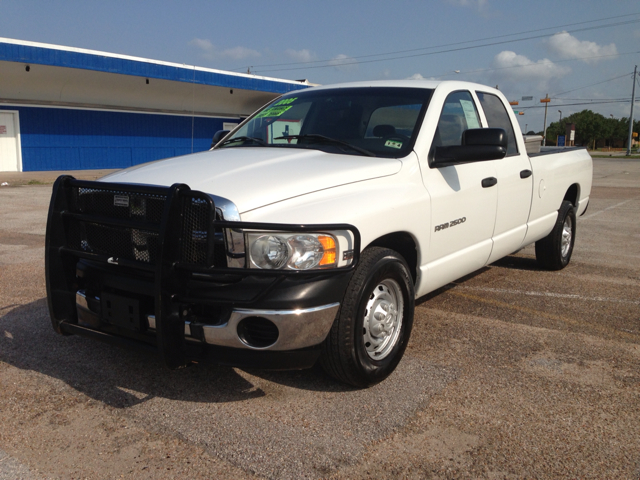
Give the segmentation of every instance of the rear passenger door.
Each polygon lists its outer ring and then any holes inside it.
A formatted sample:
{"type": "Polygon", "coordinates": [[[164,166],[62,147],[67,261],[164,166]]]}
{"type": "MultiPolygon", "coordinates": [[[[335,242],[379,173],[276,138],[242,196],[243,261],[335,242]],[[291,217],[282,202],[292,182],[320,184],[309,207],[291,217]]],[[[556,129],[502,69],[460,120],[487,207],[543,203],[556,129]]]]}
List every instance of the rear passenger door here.
{"type": "Polygon", "coordinates": [[[507,156],[497,162],[497,211],[493,236],[493,248],[489,259],[490,263],[513,252],[522,246],[526,233],[532,197],[533,179],[531,165],[526,151],[520,151],[512,121],[504,103],[501,98],[494,94],[477,91],[476,93],[489,127],[502,128],[507,132],[508,140],[507,156]]]}
{"type": "Polygon", "coordinates": [[[485,265],[489,258],[491,252],[497,202],[497,190],[495,186],[483,185],[483,180],[497,176],[496,161],[479,161],[447,166],[435,167],[431,161],[436,146],[461,145],[463,130],[482,127],[475,99],[470,91],[462,90],[449,93],[444,102],[431,146],[429,169],[423,172],[424,183],[431,197],[431,232],[425,279],[429,290],[443,285],[485,265]]]}

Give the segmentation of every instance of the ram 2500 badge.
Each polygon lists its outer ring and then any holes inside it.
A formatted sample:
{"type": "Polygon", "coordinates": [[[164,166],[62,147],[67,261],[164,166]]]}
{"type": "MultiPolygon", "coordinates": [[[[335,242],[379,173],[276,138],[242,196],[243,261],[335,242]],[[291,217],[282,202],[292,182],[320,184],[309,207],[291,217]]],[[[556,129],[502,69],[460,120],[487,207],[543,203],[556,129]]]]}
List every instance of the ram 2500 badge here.
{"type": "Polygon", "coordinates": [[[353,386],[368,386],[383,380],[395,369],[404,352],[412,330],[415,299],[535,242],[536,258],[545,269],[559,270],[570,262],[576,236],[576,219],[587,209],[592,179],[592,161],[586,150],[574,148],[551,150],[529,155],[514,115],[501,92],[483,85],[461,82],[396,81],[359,83],[313,88],[279,97],[221,138],[210,151],[156,162],[119,171],[93,183],[62,176],[55,183],[48,218],[46,244],[46,274],[49,309],[54,329],[61,334],[79,334],[122,345],[156,351],[171,369],[204,359],[228,365],[274,368],[306,368],[319,361],[330,375],[353,386]]]}

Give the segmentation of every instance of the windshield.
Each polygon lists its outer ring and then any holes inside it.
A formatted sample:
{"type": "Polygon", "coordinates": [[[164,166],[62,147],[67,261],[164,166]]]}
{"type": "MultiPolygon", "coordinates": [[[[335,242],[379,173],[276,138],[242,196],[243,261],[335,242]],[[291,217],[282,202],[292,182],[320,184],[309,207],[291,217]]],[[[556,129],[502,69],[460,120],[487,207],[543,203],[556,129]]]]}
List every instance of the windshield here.
{"type": "Polygon", "coordinates": [[[431,89],[380,87],[298,91],[279,98],[261,110],[229,138],[217,146],[217,148],[258,147],[312,148],[329,152],[399,158],[407,155],[412,148],[428,103],[432,93],[431,89]]]}

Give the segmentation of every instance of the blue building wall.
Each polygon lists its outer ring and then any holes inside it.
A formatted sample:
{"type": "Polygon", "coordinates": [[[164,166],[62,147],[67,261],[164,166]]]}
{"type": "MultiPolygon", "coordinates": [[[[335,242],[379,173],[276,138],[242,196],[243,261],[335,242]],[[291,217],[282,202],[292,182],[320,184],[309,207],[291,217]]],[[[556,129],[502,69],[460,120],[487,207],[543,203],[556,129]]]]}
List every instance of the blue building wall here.
{"type": "Polygon", "coordinates": [[[222,129],[223,122],[238,122],[238,119],[225,119],[136,113],[12,106],[0,109],[19,111],[23,171],[101,169],[122,168],[159,159],[203,151],[210,148],[212,136],[217,131],[222,129]],[[192,146],[192,121],[193,125],[193,151],[192,146]]]}

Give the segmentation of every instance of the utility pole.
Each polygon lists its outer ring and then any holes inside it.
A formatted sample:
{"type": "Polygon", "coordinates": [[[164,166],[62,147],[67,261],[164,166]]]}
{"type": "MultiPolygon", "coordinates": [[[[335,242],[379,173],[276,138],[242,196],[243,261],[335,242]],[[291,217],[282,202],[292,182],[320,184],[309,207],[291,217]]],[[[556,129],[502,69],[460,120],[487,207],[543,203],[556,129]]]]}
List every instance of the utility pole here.
{"type": "Polygon", "coordinates": [[[633,80],[632,96],[629,123],[628,146],[626,156],[630,156],[631,151],[633,128],[634,105],[635,99],[635,89],[637,70],[637,64],[634,69],[633,80]]]}
{"type": "Polygon", "coordinates": [[[546,142],[547,124],[547,113],[548,105],[550,101],[550,100],[547,93],[545,97],[545,98],[540,100],[541,103],[545,103],[544,127],[543,141],[542,146],[546,146],[546,142]]]}

